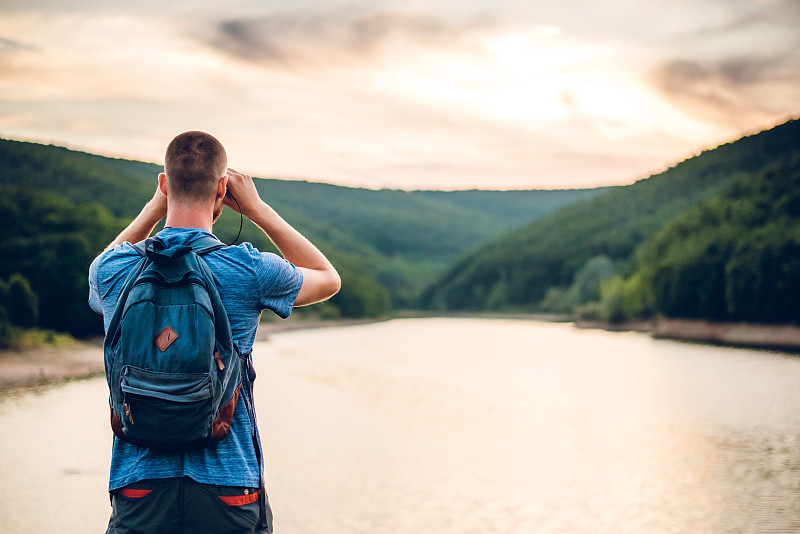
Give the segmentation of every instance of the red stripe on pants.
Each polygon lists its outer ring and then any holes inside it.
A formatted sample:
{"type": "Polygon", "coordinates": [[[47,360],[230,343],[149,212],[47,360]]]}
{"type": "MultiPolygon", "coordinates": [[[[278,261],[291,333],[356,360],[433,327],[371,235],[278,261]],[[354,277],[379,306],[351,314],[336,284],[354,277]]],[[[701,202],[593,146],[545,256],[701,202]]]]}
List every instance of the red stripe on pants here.
{"type": "Polygon", "coordinates": [[[125,497],[132,498],[143,498],[154,490],[147,489],[138,489],[124,488],[119,490],[119,494],[125,497]]]}
{"type": "Polygon", "coordinates": [[[217,496],[225,503],[230,506],[239,506],[243,505],[250,504],[258,500],[260,492],[261,491],[257,491],[246,495],[236,496],[217,496]]]}

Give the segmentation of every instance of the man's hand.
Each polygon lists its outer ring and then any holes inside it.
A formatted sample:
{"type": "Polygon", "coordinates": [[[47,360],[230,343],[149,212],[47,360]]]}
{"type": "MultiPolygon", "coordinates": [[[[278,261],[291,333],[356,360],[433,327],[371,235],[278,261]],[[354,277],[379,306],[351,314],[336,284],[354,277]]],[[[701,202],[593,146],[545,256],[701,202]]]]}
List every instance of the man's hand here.
{"type": "Polygon", "coordinates": [[[105,251],[124,242],[136,243],[147,238],[160,220],[167,214],[167,198],[161,191],[160,186],[158,186],[153,196],[145,205],[139,215],[106,247],[105,251]]]}
{"type": "Polygon", "coordinates": [[[251,215],[261,202],[259,195],[253,180],[250,176],[241,173],[229,168],[227,171],[228,180],[227,185],[228,192],[223,201],[225,205],[237,212],[239,212],[251,219],[251,215]],[[236,200],[231,199],[231,194],[236,200]]]}
{"type": "Polygon", "coordinates": [[[160,220],[167,214],[167,197],[161,192],[160,187],[157,186],[153,196],[146,207],[152,210],[152,217],[156,218],[156,222],[160,220]]]}
{"type": "Polygon", "coordinates": [[[241,210],[237,209],[236,202],[227,194],[224,199],[224,204],[247,217],[253,222],[271,239],[283,256],[303,272],[303,284],[294,302],[294,306],[301,306],[323,301],[338,292],[341,286],[341,280],[336,270],[322,253],[296,230],[287,223],[266,203],[260,199],[252,178],[229,168],[227,172],[228,179],[227,188],[240,204],[241,210]]]}

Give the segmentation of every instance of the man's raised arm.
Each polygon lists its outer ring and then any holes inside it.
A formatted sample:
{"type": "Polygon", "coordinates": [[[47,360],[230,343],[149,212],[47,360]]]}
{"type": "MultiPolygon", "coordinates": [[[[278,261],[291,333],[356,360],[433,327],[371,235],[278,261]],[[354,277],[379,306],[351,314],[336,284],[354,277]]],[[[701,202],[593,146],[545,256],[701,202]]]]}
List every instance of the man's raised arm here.
{"type": "Polygon", "coordinates": [[[154,196],[148,201],[134,220],[104,249],[108,250],[113,247],[124,242],[136,243],[149,237],[156,225],[167,213],[167,198],[157,186],[154,196]]]}
{"type": "MultiPolygon", "coordinates": [[[[228,168],[228,189],[238,202],[242,213],[257,225],[273,242],[285,259],[301,269],[303,276],[303,284],[294,303],[295,306],[303,306],[326,300],[338,292],[341,286],[341,280],[335,268],[319,250],[301,234],[285,221],[267,204],[259,196],[251,177],[228,168]]],[[[237,204],[227,195],[224,204],[239,212],[237,204]]]]}

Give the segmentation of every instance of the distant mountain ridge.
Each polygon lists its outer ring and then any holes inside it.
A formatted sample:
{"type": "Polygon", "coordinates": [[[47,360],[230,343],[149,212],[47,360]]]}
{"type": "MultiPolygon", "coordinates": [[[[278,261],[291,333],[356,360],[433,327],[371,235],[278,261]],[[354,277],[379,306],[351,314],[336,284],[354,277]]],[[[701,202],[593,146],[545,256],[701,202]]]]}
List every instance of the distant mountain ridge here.
{"type": "MultiPolygon", "coordinates": [[[[381,315],[393,307],[413,307],[420,291],[466,249],[519,225],[552,212],[564,206],[601,193],[604,189],[548,191],[463,191],[449,192],[358,189],[318,183],[258,178],[256,184],[262,197],[331,258],[342,273],[344,289],[328,305],[314,308],[346,316],[381,315]]],[[[36,293],[53,282],[47,278],[65,266],[36,258],[47,251],[33,246],[34,242],[53,243],[64,233],[48,221],[63,220],[72,242],[80,244],[79,264],[98,252],[141,208],[153,193],[161,165],[99,156],[55,146],[0,139],[0,193],[4,193],[6,228],[14,238],[5,239],[0,250],[9,260],[0,267],[0,280],[18,271],[28,277],[36,293]],[[101,228],[87,220],[86,214],[102,220],[101,228]],[[25,197],[25,205],[14,206],[14,198],[25,197]],[[49,266],[47,271],[34,268],[43,261],[49,266]],[[47,234],[48,239],[40,239],[36,232],[47,234]]],[[[239,228],[239,215],[226,209],[213,230],[225,242],[232,241],[239,228]]],[[[60,299],[78,299],[77,309],[84,307],[85,265],[77,265],[77,272],[71,274],[70,295],[60,299]]],[[[273,247],[263,233],[246,220],[240,241],[249,241],[265,251],[273,247]]],[[[46,312],[40,317],[66,325],[46,312]]],[[[72,331],[82,331],[79,326],[67,326],[72,331]]],[[[52,305],[43,296],[42,305],[52,305]]]]}
{"type": "Polygon", "coordinates": [[[679,163],[663,172],[624,187],[620,187],[567,207],[482,244],[466,254],[424,292],[423,301],[428,307],[446,310],[536,310],[549,289],[570,287],[578,272],[597,258],[607,258],[619,267],[626,263],[637,246],[677,216],[703,201],[716,195],[731,183],[760,172],[771,165],[800,153],[800,120],[792,120],[771,129],[725,144],[679,163]]]}
{"type": "MultiPolygon", "coordinates": [[[[361,189],[314,182],[271,179],[257,179],[256,185],[263,198],[288,220],[313,235],[320,233],[322,238],[345,248],[356,247],[356,252],[364,252],[360,247],[365,244],[385,255],[408,254],[423,259],[430,254],[444,255],[443,261],[449,261],[472,244],[542,216],[571,203],[594,195],[608,188],[573,190],[469,191],[414,191],[361,189]]],[[[157,174],[163,170],[160,165],[105,157],[55,146],[0,139],[0,184],[19,185],[45,190],[75,202],[94,202],[105,206],[116,216],[133,217],[154,191],[157,174]]],[[[220,233],[224,233],[239,225],[236,216],[221,220],[220,233]]]]}
{"type": "MultiPolygon", "coordinates": [[[[599,279],[614,271],[625,281],[624,292],[636,282],[630,261],[635,250],[669,223],[736,184],[800,156],[800,121],[795,120],[707,151],[630,186],[584,190],[536,191],[412,191],[356,189],[320,183],[256,179],[261,196],[330,257],[343,277],[343,291],[332,300],[313,309],[327,317],[361,317],[385,315],[390,309],[424,306],[440,310],[542,311],[545,303],[563,303],[569,297],[597,294],[599,279]]],[[[39,297],[40,325],[84,335],[95,332],[99,324],[86,305],[86,268],[90,260],[140,209],[153,194],[160,165],[104,157],[52,146],[0,139],[0,221],[6,232],[0,246],[0,285],[18,273],[30,282],[31,291],[39,297]]],[[[214,231],[225,242],[232,240],[239,228],[239,216],[226,209],[214,231]]],[[[273,246],[261,231],[246,221],[241,238],[265,250],[273,246]]]]}

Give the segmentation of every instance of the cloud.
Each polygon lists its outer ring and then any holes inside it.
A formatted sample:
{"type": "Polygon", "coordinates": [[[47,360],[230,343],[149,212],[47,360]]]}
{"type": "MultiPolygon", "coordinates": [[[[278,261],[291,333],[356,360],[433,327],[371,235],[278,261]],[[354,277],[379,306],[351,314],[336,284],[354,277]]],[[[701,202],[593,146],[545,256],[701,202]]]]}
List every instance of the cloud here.
{"type": "Polygon", "coordinates": [[[763,122],[783,113],[788,109],[796,109],[796,103],[800,97],[800,53],[794,51],[770,56],[741,56],[716,60],[688,59],[673,59],[656,67],[653,78],[655,86],[675,105],[692,115],[723,125],[740,128],[749,124],[763,122]]]}
{"type": "Polygon", "coordinates": [[[718,17],[705,16],[685,31],[672,33],[667,49],[662,49],[650,68],[650,81],[657,92],[685,115],[727,129],[741,130],[751,128],[753,124],[768,125],[798,112],[797,102],[800,97],[800,34],[796,31],[800,23],[800,3],[795,0],[735,0],[717,5],[721,9],[718,17]]]}
{"type": "Polygon", "coordinates": [[[668,93],[700,93],[700,88],[704,87],[710,92],[722,92],[716,89],[735,87],[762,82],[768,79],[776,60],[768,61],[759,60],[752,58],[743,57],[724,61],[714,62],[682,59],[671,61],[662,66],[659,71],[661,85],[668,93]]]}
{"type": "Polygon", "coordinates": [[[0,37],[0,53],[5,53],[23,51],[35,51],[38,49],[36,47],[11,39],[0,37]]]}
{"type": "Polygon", "coordinates": [[[0,12],[0,133],[57,140],[107,153],[139,154],[157,161],[172,134],[187,129],[207,129],[222,138],[235,165],[252,174],[294,176],[369,186],[422,187],[569,185],[627,182],[716,140],[727,140],[743,129],[773,124],[800,102],[800,37],[795,28],[798,0],[708,0],[696,3],[643,0],[630,10],[632,0],[611,0],[605,4],[574,0],[547,4],[513,0],[413,4],[396,0],[347,0],[347,10],[329,2],[280,4],[241,0],[229,6],[204,0],[189,3],[149,0],[126,5],[99,1],[11,0],[16,10],[0,12]]]}
{"type": "Polygon", "coordinates": [[[268,65],[298,68],[305,66],[318,66],[332,62],[349,62],[374,58],[388,48],[400,46],[448,46],[465,43],[465,36],[486,30],[494,26],[491,21],[480,19],[463,22],[446,21],[441,18],[396,12],[378,12],[354,15],[342,12],[323,14],[278,14],[262,17],[223,20],[213,24],[209,37],[203,37],[204,41],[219,50],[238,59],[268,65]]]}

